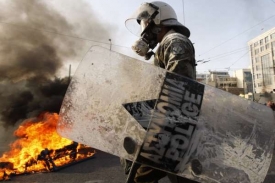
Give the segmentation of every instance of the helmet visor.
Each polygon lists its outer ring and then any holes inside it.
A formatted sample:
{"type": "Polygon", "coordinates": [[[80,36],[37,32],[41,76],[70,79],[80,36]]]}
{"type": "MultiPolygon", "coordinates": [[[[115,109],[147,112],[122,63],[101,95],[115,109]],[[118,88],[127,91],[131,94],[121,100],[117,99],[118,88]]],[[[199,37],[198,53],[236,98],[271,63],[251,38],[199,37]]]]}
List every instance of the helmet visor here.
{"type": "MultiPolygon", "coordinates": [[[[145,25],[147,24],[145,24],[151,16],[156,11],[157,11],[154,7],[149,4],[151,3],[144,3],[135,11],[133,15],[128,18],[125,22],[125,25],[128,30],[132,33],[137,36],[141,36],[140,35],[146,26],[145,25]]],[[[155,24],[159,24],[160,22],[160,17],[159,12],[154,19],[155,24]]]]}

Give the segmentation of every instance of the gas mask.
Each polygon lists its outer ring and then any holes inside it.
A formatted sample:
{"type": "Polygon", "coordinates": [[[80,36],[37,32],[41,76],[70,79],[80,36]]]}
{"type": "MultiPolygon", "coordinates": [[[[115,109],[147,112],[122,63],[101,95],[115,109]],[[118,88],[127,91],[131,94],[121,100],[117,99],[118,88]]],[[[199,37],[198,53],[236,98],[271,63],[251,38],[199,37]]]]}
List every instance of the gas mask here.
{"type": "Polygon", "coordinates": [[[147,20],[148,21],[142,20],[140,23],[140,24],[142,28],[141,38],[136,41],[132,46],[132,48],[138,55],[143,56],[144,56],[146,60],[149,60],[150,58],[154,53],[153,51],[149,51],[150,49],[153,50],[156,46],[158,44],[157,40],[157,36],[161,30],[161,28],[156,26],[153,21],[147,20]]]}
{"type": "Polygon", "coordinates": [[[155,11],[149,18],[147,12],[144,12],[139,15],[142,17],[146,17],[148,18],[140,18],[139,24],[140,24],[142,30],[140,39],[137,40],[132,46],[132,48],[138,55],[143,56],[144,56],[146,60],[149,60],[154,53],[152,50],[155,48],[158,43],[157,39],[157,35],[160,33],[161,29],[161,28],[156,25],[153,20],[159,12],[157,11],[158,9],[159,8],[151,4],[149,4],[151,7],[155,9],[155,11]],[[151,51],[148,50],[152,49],[151,50],[151,51]]]}

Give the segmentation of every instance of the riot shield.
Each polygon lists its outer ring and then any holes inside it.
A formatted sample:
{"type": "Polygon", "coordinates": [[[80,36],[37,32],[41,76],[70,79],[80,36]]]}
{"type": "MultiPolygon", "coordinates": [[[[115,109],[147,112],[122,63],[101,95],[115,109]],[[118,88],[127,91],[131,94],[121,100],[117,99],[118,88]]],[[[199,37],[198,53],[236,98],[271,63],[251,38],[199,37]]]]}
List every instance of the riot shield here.
{"type": "MultiPolygon", "coordinates": [[[[167,159],[163,160],[169,150],[170,146],[162,146],[167,149],[161,155],[155,150],[146,158],[136,160],[141,163],[194,180],[207,183],[211,182],[230,183],[239,182],[256,183],[263,182],[271,162],[274,142],[274,116],[270,109],[260,104],[252,102],[218,89],[205,85],[203,98],[199,115],[195,118],[189,118],[183,115],[181,111],[183,104],[180,102],[178,111],[173,116],[175,125],[186,121],[196,124],[182,157],[170,157],[173,161],[175,169],[167,166],[167,159]],[[201,172],[194,171],[194,166],[200,166],[201,172]],[[156,156],[158,160],[152,164],[152,156],[156,156]]],[[[128,154],[123,147],[123,140],[127,137],[134,139],[139,147],[142,147],[143,142],[150,134],[135,120],[137,115],[126,110],[125,104],[136,103],[142,101],[159,100],[160,95],[166,83],[164,81],[173,74],[152,65],[100,47],[93,47],[87,54],[79,66],[72,80],[64,99],[60,113],[60,119],[57,130],[62,136],[123,158],[134,160],[134,154],[128,154]]],[[[155,115],[147,111],[148,124],[155,115]]],[[[166,121],[171,120],[171,116],[162,116],[165,126],[166,121]]],[[[171,79],[176,83],[183,76],[178,76],[171,79]]],[[[175,138],[170,134],[167,140],[169,144],[175,138]]],[[[174,88],[173,92],[180,92],[174,88]]]]}

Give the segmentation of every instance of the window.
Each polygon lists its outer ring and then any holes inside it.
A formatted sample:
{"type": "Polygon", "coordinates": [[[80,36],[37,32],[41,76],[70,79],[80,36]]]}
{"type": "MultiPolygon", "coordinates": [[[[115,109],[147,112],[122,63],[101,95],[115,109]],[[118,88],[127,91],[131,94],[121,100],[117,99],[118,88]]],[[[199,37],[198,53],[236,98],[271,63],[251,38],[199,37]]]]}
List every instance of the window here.
{"type": "Polygon", "coordinates": [[[256,65],[256,71],[259,71],[260,70],[260,66],[256,65]]]}
{"type": "Polygon", "coordinates": [[[264,51],[264,46],[261,46],[260,49],[261,52],[264,51]]]}
{"type": "Polygon", "coordinates": [[[269,49],[269,44],[266,44],[265,47],[266,50],[269,49]]]}
{"type": "Polygon", "coordinates": [[[260,45],[263,45],[263,39],[260,40],[260,45]]]}
{"type": "Polygon", "coordinates": [[[262,85],[262,83],[258,83],[258,87],[261,87],[262,85]]]}
{"type": "Polygon", "coordinates": [[[275,42],[274,40],[271,44],[274,49],[275,47],[275,42]]]}
{"type": "Polygon", "coordinates": [[[244,72],[244,81],[247,82],[252,82],[252,76],[251,72],[244,72]]]}
{"type": "Polygon", "coordinates": [[[259,58],[257,56],[255,59],[256,64],[257,63],[259,62],[259,58]]]}
{"type": "Polygon", "coordinates": [[[262,65],[262,72],[263,82],[264,86],[269,85],[273,84],[272,83],[272,80],[271,75],[272,77],[273,73],[271,73],[271,69],[270,68],[272,67],[270,59],[269,54],[267,54],[261,57],[262,65]]]}
{"type": "Polygon", "coordinates": [[[259,49],[255,49],[255,54],[256,56],[259,52],[259,49]]]}
{"type": "Polygon", "coordinates": [[[268,37],[269,36],[265,37],[265,43],[268,43],[269,41],[268,37]]]}
{"type": "Polygon", "coordinates": [[[257,79],[258,79],[262,78],[262,74],[257,74],[256,77],[257,75],[257,79]]]}
{"type": "Polygon", "coordinates": [[[271,39],[275,39],[275,33],[272,33],[270,36],[271,39]]]}
{"type": "Polygon", "coordinates": [[[255,42],[254,45],[254,47],[258,46],[258,42],[255,42]]]}

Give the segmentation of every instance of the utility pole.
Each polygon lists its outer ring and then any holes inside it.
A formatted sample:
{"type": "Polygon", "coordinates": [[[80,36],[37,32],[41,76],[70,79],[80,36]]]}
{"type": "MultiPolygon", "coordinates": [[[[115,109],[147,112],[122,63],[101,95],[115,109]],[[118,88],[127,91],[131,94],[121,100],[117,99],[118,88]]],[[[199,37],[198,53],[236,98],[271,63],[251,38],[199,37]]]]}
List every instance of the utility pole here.
{"type": "Polygon", "coordinates": [[[184,8],[185,10],[184,4],[184,0],[182,0],[183,10],[183,25],[185,25],[185,13],[184,8]]]}
{"type": "Polygon", "coordinates": [[[69,66],[69,78],[68,79],[70,84],[71,78],[71,63],[69,66]]]}
{"type": "Polygon", "coordinates": [[[111,52],[111,48],[112,44],[111,39],[109,39],[110,45],[110,50],[111,52]]]}

